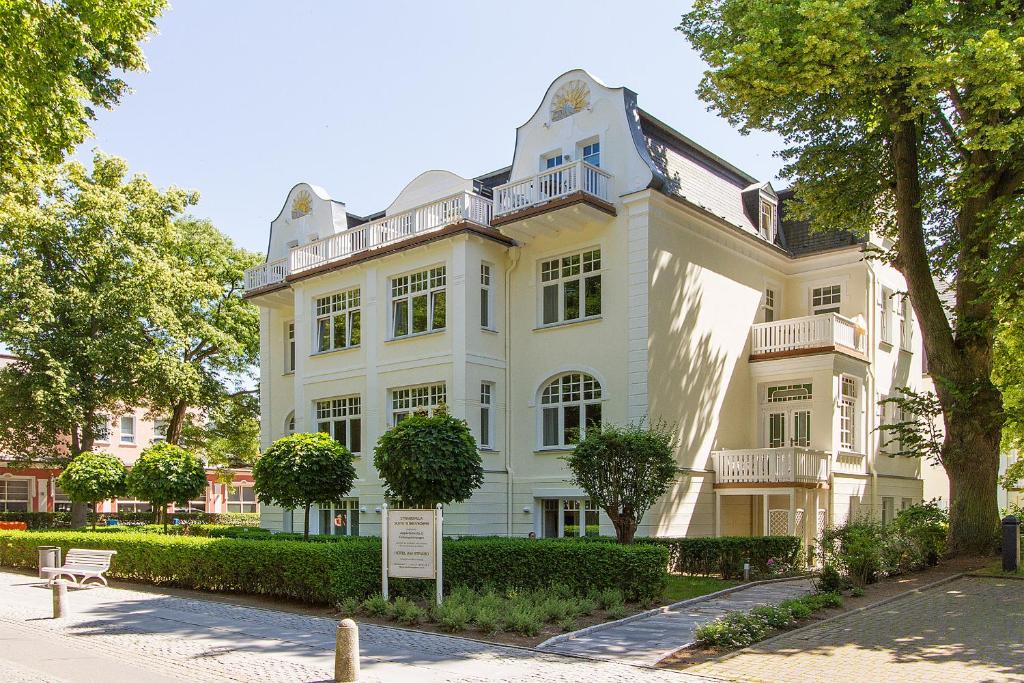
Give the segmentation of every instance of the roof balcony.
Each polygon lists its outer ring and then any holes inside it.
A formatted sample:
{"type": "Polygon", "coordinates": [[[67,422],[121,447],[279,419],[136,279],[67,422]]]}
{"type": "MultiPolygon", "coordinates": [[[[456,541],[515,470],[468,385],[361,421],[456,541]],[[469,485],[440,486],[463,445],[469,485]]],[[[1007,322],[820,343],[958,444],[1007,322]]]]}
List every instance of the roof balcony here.
{"type": "Polygon", "coordinates": [[[830,474],[830,457],[828,453],[799,447],[783,447],[716,451],[712,453],[715,488],[730,488],[786,485],[790,486],[817,487],[827,482],[830,474]]]}
{"type": "Polygon", "coordinates": [[[751,361],[839,351],[862,359],[865,353],[865,330],[857,323],[836,313],[829,313],[755,324],[751,328],[751,361]]]}
{"type": "Polygon", "coordinates": [[[573,214],[585,211],[614,216],[616,212],[611,200],[610,187],[613,176],[604,170],[580,160],[551,168],[534,175],[495,187],[494,192],[494,226],[502,226],[517,221],[521,221],[570,206],[574,207],[573,214]]]}

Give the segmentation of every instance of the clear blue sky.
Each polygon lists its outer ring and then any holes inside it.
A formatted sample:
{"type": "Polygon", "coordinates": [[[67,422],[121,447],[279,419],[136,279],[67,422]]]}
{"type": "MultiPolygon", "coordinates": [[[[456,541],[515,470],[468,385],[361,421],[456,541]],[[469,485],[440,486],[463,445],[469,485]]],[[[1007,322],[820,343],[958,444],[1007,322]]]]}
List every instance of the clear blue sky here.
{"type": "Polygon", "coordinates": [[[363,215],[384,208],[408,181],[424,170],[441,167],[469,177],[510,164],[516,128],[533,113],[548,84],[562,72],[581,66],[610,86],[624,85],[637,92],[640,106],[758,178],[771,179],[778,173],[778,138],[766,135],[742,136],[705,108],[694,93],[704,67],[675,26],[689,4],[660,1],[615,2],[572,0],[493,2],[282,2],[177,0],[158,22],[159,32],[144,47],[151,71],[127,77],[133,90],[113,112],[100,112],[93,137],[79,149],[79,157],[90,157],[93,147],[126,158],[133,170],[146,173],[158,186],[176,185],[200,190],[202,200],[192,213],[209,218],[243,247],[265,250],[269,224],[292,185],[302,180],[320,185],[352,212],[363,215]]]}

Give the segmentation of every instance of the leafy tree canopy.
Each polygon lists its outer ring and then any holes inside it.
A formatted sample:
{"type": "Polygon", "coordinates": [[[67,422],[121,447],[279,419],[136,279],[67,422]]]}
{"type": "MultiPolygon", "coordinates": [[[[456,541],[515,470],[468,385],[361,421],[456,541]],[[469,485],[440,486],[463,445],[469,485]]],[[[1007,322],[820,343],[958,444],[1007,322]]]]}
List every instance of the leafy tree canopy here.
{"type": "Polygon", "coordinates": [[[466,501],[483,482],[483,466],[476,442],[465,422],[450,415],[442,408],[433,415],[415,414],[404,419],[380,437],[374,452],[374,464],[385,484],[386,494],[391,498],[410,506],[429,508],[439,503],[444,504],[466,501]]]}
{"type": "Polygon", "coordinates": [[[107,453],[85,452],[74,458],[65,468],[57,479],[57,484],[72,502],[94,505],[99,502],[124,494],[126,481],[126,468],[118,457],[107,453]]]}
{"type": "Polygon", "coordinates": [[[187,421],[183,428],[180,444],[201,454],[208,465],[227,471],[234,467],[251,467],[259,456],[260,439],[259,398],[255,393],[241,392],[223,397],[209,412],[206,423],[200,424],[194,420],[187,421]]]}
{"type": "Polygon", "coordinates": [[[76,0],[72,2],[42,2],[38,0],[4,0],[0,5],[0,153],[0,193],[9,188],[13,181],[23,181],[33,176],[39,165],[60,163],[66,154],[89,135],[89,123],[95,118],[95,107],[112,109],[128,89],[120,74],[145,69],[146,65],[139,43],[154,31],[155,20],[166,5],[165,0],[76,0]]]}
{"type": "Polygon", "coordinates": [[[312,505],[326,506],[341,503],[350,492],[356,476],[351,452],[325,433],[297,433],[279,439],[258,458],[253,466],[254,490],[261,503],[278,505],[288,510],[302,507],[305,517],[304,535],[308,536],[309,524],[309,510],[312,505]]]}
{"type": "Polygon", "coordinates": [[[151,502],[154,509],[161,512],[166,530],[166,516],[162,511],[170,503],[186,504],[191,500],[201,497],[207,485],[206,473],[203,462],[191,452],[177,445],[162,442],[147,447],[131,468],[126,479],[128,492],[137,499],[151,502]]]}
{"type": "Polygon", "coordinates": [[[606,512],[614,525],[618,543],[631,544],[639,523],[643,516],[669,488],[678,475],[673,434],[665,425],[657,424],[632,423],[626,426],[604,425],[599,429],[588,430],[584,438],[565,459],[575,484],[582,488],[598,506],[606,512]]]}

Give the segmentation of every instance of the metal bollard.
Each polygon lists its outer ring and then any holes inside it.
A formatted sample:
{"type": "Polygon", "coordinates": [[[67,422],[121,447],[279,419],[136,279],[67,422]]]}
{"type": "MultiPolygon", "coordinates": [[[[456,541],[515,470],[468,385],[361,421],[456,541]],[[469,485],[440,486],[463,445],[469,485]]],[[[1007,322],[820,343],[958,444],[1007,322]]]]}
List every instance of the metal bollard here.
{"type": "Polygon", "coordinates": [[[53,582],[52,587],[53,619],[65,618],[69,613],[67,599],[67,581],[60,579],[53,582]]]}
{"type": "Polygon", "coordinates": [[[1020,520],[1013,515],[1009,515],[1002,520],[1002,568],[1004,572],[1017,572],[1020,568],[1021,543],[1020,536],[1020,520]]]}
{"type": "Polygon", "coordinates": [[[336,637],[335,681],[341,683],[352,683],[359,680],[360,668],[358,626],[352,619],[344,619],[337,626],[336,637]]]}
{"type": "Polygon", "coordinates": [[[750,581],[750,563],[746,562],[743,566],[743,581],[750,581]]]}

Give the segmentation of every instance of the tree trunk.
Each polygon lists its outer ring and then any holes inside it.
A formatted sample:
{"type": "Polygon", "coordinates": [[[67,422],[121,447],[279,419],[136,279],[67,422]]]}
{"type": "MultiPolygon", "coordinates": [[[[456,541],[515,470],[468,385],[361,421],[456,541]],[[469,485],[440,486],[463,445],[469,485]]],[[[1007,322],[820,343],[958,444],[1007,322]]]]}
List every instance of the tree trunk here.
{"type": "MultiPolygon", "coordinates": [[[[947,419],[947,429],[943,447],[943,459],[950,483],[950,524],[947,553],[951,555],[983,555],[992,552],[999,526],[997,493],[1001,429],[975,414],[954,411],[947,419]]],[[[978,413],[986,413],[985,401],[976,407],[978,413]]]]}
{"type": "Polygon", "coordinates": [[[309,534],[309,520],[310,510],[311,504],[307,504],[304,509],[304,540],[308,540],[309,534]]]}
{"type": "Polygon", "coordinates": [[[615,530],[617,543],[625,545],[628,545],[633,543],[638,523],[631,511],[627,510],[620,512],[616,509],[612,508],[604,508],[613,524],[615,530]]]}
{"type": "Polygon", "coordinates": [[[184,421],[187,414],[187,410],[188,406],[185,400],[181,399],[174,404],[171,415],[168,422],[165,442],[172,444],[178,444],[181,438],[184,421]]]}

